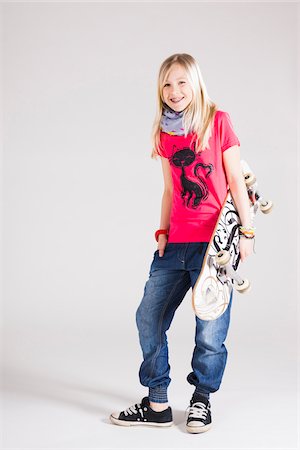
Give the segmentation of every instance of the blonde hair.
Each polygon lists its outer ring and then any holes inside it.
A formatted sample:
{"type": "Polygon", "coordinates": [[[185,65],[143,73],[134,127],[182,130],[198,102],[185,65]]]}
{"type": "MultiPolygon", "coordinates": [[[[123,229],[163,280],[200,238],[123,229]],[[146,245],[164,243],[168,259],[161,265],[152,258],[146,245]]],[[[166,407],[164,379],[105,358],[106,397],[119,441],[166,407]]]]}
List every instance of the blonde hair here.
{"type": "Polygon", "coordinates": [[[184,53],[177,53],[168,57],[162,64],[159,70],[157,85],[157,110],[152,129],[151,138],[153,149],[150,157],[155,159],[160,156],[159,151],[161,149],[160,134],[161,130],[160,126],[163,109],[163,97],[162,93],[165,82],[173,65],[178,64],[182,66],[185,71],[193,93],[193,97],[189,105],[185,110],[183,115],[184,133],[185,138],[191,129],[196,133],[195,150],[197,153],[204,150],[208,145],[208,141],[211,135],[214,116],[218,106],[209,98],[201,73],[198,63],[191,55],[184,53]]]}

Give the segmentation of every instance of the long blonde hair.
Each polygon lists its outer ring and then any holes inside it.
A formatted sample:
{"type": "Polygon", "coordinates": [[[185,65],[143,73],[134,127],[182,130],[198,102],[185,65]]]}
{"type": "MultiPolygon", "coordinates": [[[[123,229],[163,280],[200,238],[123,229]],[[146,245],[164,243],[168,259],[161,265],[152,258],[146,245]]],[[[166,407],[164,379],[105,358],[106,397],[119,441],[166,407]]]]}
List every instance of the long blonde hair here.
{"type": "Polygon", "coordinates": [[[160,156],[159,151],[161,147],[160,136],[161,129],[160,126],[163,109],[163,97],[162,93],[165,82],[174,63],[181,65],[184,68],[193,92],[193,98],[183,114],[184,133],[185,138],[191,129],[194,131],[197,137],[195,143],[195,150],[197,153],[204,150],[208,145],[208,141],[211,135],[214,116],[218,106],[209,98],[201,73],[198,63],[191,55],[184,53],[177,53],[168,57],[161,65],[158,76],[157,85],[157,110],[152,129],[151,138],[153,149],[150,157],[155,159],[160,156]]]}

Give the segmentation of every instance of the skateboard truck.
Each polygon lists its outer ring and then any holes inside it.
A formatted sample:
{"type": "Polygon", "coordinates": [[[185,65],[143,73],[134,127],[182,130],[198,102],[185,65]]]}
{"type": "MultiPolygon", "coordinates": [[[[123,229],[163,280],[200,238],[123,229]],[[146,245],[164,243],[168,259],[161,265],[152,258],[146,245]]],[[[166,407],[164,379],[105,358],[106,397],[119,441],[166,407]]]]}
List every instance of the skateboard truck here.
{"type": "Polygon", "coordinates": [[[263,199],[263,198],[258,191],[254,185],[256,184],[256,179],[255,175],[251,172],[247,172],[245,173],[244,174],[244,178],[246,186],[248,190],[249,200],[250,198],[250,206],[251,206],[255,205],[257,201],[260,205],[260,209],[262,213],[266,214],[270,213],[273,208],[273,202],[270,200],[263,199]]]}
{"type": "Polygon", "coordinates": [[[218,264],[226,270],[226,275],[236,281],[236,283],[234,283],[234,286],[237,291],[241,293],[245,293],[250,291],[251,286],[249,280],[245,278],[244,279],[239,276],[237,272],[233,269],[230,261],[231,257],[229,251],[225,250],[220,250],[215,256],[216,263],[218,264]]]}

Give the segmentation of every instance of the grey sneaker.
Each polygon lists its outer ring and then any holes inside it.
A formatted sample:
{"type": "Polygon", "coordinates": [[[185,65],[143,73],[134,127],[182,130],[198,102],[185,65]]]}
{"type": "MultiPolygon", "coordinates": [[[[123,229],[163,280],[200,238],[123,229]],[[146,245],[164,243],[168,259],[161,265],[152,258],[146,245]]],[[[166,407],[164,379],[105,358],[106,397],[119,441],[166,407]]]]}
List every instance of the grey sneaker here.
{"type": "Polygon", "coordinates": [[[144,397],[141,402],[131,406],[125,410],[120,412],[113,412],[110,417],[111,422],[117,425],[127,426],[138,425],[143,425],[161,427],[165,427],[173,425],[172,411],[170,406],[165,410],[161,412],[157,412],[150,408],[149,397],[144,397]]]}

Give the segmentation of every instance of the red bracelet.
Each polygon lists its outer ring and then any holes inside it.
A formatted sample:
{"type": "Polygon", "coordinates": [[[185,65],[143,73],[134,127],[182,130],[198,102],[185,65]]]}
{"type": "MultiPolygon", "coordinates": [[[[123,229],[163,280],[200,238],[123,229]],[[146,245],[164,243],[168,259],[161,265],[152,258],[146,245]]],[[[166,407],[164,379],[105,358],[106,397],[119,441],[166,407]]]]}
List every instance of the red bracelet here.
{"type": "Polygon", "coordinates": [[[169,230],[167,229],[160,229],[156,231],[155,234],[155,238],[158,243],[158,237],[160,234],[164,234],[168,235],[169,234],[169,230]]]}

